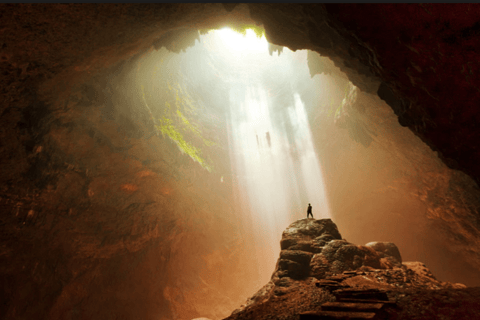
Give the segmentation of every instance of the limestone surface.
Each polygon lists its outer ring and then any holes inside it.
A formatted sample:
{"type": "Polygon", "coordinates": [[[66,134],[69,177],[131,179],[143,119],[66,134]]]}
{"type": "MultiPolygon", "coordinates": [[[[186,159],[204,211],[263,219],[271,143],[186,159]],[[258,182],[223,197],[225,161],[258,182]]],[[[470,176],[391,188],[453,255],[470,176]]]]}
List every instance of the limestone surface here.
{"type": "MultiPolygon", "coordinates": [[[[463,284],[438,281],[427,267],[422,262],[403,262],[399,250],[395,244],[390,242],[371,242],[364,245],[356,245],[341,238],[338,228],[331,219],[322,219],[318,220],[305,218],[294,222],[283,232],[281,243],[281,252],[274,272],[269,282],[226,319],[232,320],[249,319],[296,319],[300,312],[321,310],[321,305],[326,302],[333,301],[344,292],[378,292],[388,297],[391,302],[403,304],[424,294],[432,295],[432,291],[446,290],[443,296],[450,301],[464,298],[470,294],[463,284]]],[[[423,307],[412,304],[405,311],[393,310],[390,315],[403,320],[424,313],[423,307]]],[[[437,298],[436,304],[440,305],[445,302],[437,298]]],[[[477,311],[480,305],[474,305],[477,311]]],[[[474,292],[477,297],[480,292],[474,292]]],[[[468,298],[466,304],[472,301],[468,298]]]]}

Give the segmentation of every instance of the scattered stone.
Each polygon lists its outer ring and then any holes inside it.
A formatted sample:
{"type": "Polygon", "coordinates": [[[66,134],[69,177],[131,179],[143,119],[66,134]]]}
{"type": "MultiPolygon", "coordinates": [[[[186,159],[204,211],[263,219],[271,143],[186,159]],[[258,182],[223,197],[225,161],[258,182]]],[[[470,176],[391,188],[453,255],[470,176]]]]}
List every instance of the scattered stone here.
{"type": "Polygon", "coordinates": [[[318,220],[302,219],[291,224],[283,234],[280,256],[270,282],[249,299],[245,305],[235,311],[229,319],[256,319],[259,314],[261,319],[294,319],[292,315],[284,318],[284,309],[294,313],[296,319],[360,319],[387,319],[389,312],[402,312],[397,300],[402,299],[404,304],[409,303],[406,289],[425,290],[436,290],[450,288],[466,288],[461,284],[454,284],[438,281],[424,264],[419,262],[402,262],[401,256],[395,244],[387,242],[371,242],[364,246],[358,246],[342,239],[334,223],[329,219],[318,220]],[[383,306],[397,307],[384,310],[383,306]]]}
{"type": "Polygon", "coordinates": [[[350,302],[342,301],[340,302],[327,302],[322,305],[322,310],[329,311],[339,311],[346,310],[354,312],[375,312],[383,308],[383,303],[368,303],[350,302]]]}
{"type": "Polygon", "coordinates": [[[388,297],[385,291],[377,289],[361,289],[363,290],[352,288],[342,289],[334,291],[333,293],[337,300],[341,300],[346,298],[357,299],[368,299],[384,301],[389,301],[388,297]]]}
{"type": "Polygon", "coordinates": [[[371,313],[364,312],[366,313],[351,312],[329,311],[310,311],[306,312],[300,313],[300,320],[318,320],[322,319],[322,320],[345,319],[358,320],[375,319],[376,315],[375,313],[371,313]]]}

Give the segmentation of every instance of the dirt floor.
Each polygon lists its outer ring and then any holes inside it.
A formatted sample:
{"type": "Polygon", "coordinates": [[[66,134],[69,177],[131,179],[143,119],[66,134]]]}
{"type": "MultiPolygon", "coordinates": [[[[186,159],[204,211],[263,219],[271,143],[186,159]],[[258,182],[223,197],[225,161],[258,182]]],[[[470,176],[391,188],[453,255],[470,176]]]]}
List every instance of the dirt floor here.
{"type": "Polygon", "coordinates": [[[407,276],[410,272],[403,272],[399,269],[395,270],[373,270],[369,272],[359,272],[353,275],[337,275],[331,278],[336,280],[327,279],[319,280],[312,278],[300,281],[284,281],[280,283],[267,285],[251,299],[257,302],[245,305],[232,313],[228,320],[259,319],[299,320],[299,313],[307,311],[320,311],[323,303],[330,301],[336,301],[334,294],[343,287],[353,288],[357,290],[379,290],[386,293],[390,301],[397,304],[385,309],[387,318],[395,320],[428,319],[480,319],[480,287],[468,288],[460,284],[454,284],[436,281],[429,282],[424,279],[419,278],[416,272],[417,281],[412,281],[412,277],[407,276]],[[320,286],[319,283],[337,282],[340,289],[320,286]]]}

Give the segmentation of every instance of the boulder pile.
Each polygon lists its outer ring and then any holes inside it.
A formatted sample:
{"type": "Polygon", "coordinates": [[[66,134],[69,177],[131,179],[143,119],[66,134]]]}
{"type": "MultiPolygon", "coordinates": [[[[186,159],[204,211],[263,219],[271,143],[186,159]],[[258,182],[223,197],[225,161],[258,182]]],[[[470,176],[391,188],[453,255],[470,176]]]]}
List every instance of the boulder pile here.
{"type": "Polygon", "coordinates": [[[395,244],[388,242],[371,242],[365,245],[358,246],[343,239],[336,226],[331,219],[322,219],[318,220],[305,218],[292,223],[282,234],[280,257],[271,280],[287,277],[297,280],[313,277],[320,280],[332,275],[355,270],[368,271],[372,269],[390,269],[402,266],[402,259],[399,251],[395,244]]]}

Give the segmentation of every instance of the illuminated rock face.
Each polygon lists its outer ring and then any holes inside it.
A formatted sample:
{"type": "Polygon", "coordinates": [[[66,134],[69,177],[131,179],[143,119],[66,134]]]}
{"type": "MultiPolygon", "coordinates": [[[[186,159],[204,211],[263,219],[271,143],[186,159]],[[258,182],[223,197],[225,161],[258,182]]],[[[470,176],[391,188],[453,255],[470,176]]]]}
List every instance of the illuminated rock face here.
{"type": "MultiPolygon", "coordinates": [[[[406,315],[399,314],[398,309],[393,311],[389,316],[406,319],[420,313],[439,314],[435,307],[425,311],[423,306],[410,302],[417,296],[441,289],[466,289],[464,284],[438,281],[427,267],[421,262],[402,262],[399,250],[393,243],[371,242],[364,246],[358,246],[342,239],[336,225],[329,219],[316,220],[307,218],[292,223],[283,233],[281,243],[282,248],[275,271],[267,284],[251,297],[227,319],[269,319],[273,318],[296,319],[299,313],[306,311],[320,311],[322,303],[335,300],[340,294],[341,290],[362,292],[373,291],[380,291],[393,302],[401,304],[410,301],[409,310],[410,314],[406,315]]],[[[469,296],[468,292],[462,291],[460,295],[452,294],[450,298],[458,303],[462,300],[461,296],[469,296]]],[[[439,298],[438,305],[446,303],[439,298]]],[[[478,289],[473,295],[478,297],[478,289]]],[[[454,319],[451,315],[445,319],[454,319]]],[[[450,293],[444,293],[444,298],[450,293]]],[[[478,304],[473,308],[479,308],[478,304]]]]}
{"type": "Polygon", "coordinates": [[[286,277],[297,279],[304,279],[310,276],[318,279],[322,279],[330,275],[364,268],[388,269],[394,266],[400,266],[402,261],[398,248],[393,243],[375,242],[370,243],[365,246],[357,246],[342,239],[335,224],[329,219],[316,220],[312,219],[302,219],[291,224],[283,234],[281,242],[282,251],[272,278],[276,279],[286,277]]]}
{"type": "MultiPolygon", "coordinates": [[[[131,71],[128,67],[108,78],[98,77],[76,90],[72,90],[62,112],[41,117],[31,114],[28,119],[42,135],[30,142],[30,156],[25,158],[29,168],[18,165],[23,171],[26,190],[16,193],[5,186],[2,193],[2,259],[3,299],[2,318],[63,319],[73,316],[88,319],[108,319],[112,317],[171,319],[207,315],[217,319],[226,315],[239,304],[230,297],[248,295],[258,285],[254,260],[248,256],[249,245],[242,246],[242,220],[232,205],[231,184],[221,182],[220,173],[210,173],[199,165],[191,163],[188,156],[181,153],[175,143],[164,137],[154,129],[147,108],[135,108],[135,87],[125,82],[131,71]],[[250,289],[228,276],[232,273],[249,280],[250,289]]],[[[4,173],[20,179],[22,173],[12,170],[4,173]]],[[[25,114],[32,112],[28,107],[25,114]]]]}
{"type": "MultiPolygon", "coordinates": [[[[295,49],[308,48],[329,56],[356,86],[366,92],[375,92],[381,81],[379,95],[390,104],[402,124],[407,126],[444,157],[478,181],[478,82],[475,78],[478,44],[475,39],[478,8],[474,6],[357,6],[243,5],[225,8],[222,4],[182,5],[167,4],[157,5],[3,5],[1,9],[0,74],[1,95],[0,116],[1,215],[0,220],[0,317],[7,319],[107,319],[111,318],[182,319],[207,316],[213,319],[223,317],[261,285],[250,251],[256,249],[247,243],[249,226],[232,207],[234,200],[228,178],[209,173],[180,152],[174,143],[153,133],[148,112],[134,113],[135,103],[128,100],[129,89],[114,76],[126,71],[147,52],[163,46],[177,52],[188,47],[195,38],[189,30],[217,27],[225,23],[263,23],[271,42],[295,49]],[[174,41],[177,33],[191,35],[182,41],[174,41]]],[[[408,145],[394,150],[421,168],[415,196],[428,203],[427,214],[452,246],[479,270],[478,206],[477,187],[468,176],[450,170],[425,168],[422,164],[429,155],[408,145]]],[[[285,261],[299,261],[299,276],[303,276],[305,262],[324,248],[307,242],[297,244],[283,255],[285,261]]],[[[393,119],[391,114],[367,108],[361,117],[350,109],[347,131],[358,132],[348,126],[372,126],[371,120],[393,119]]],[[[348,185],[352,178],[331,174],[330,183],[335,187],[348,185]]],[[[348,164],[354,154],[346,152],[330,162],[329,172],[335,172],[331,163],[348,164]]],[[[347,145],[348,135],[338,135],[327,141],[347,145]]],[[[384,142],[399,141],[381,131],[384,142]]],[[[216,128],[215,135],[225,137],[223,128],[216,128]]],[[[401,144],[408,140],[397,134],[401,144]]],[[[415,218],[404,212],[401,217],[415,218]]],[[[389,222],[377,216],[379,223],[389,222]]],[[[342,222],[352,220],[343,215],[342,222]]],[[[368,230],[384,230],[375,226],[368,230]]]]}
{"type": "Polygon", "coordinates": [[[478,83],[471,78],[475,73],[476,68],[472,66],[477,58],[479,43],[474,39],[477,32],[478,8],[473,5],[379,5],[312,5],[307,8],[291,5],[272,6],[262,4],[251,7],[252,17],[264,23],[270,41],[295,49],[308,48],[331,58],[340,69],[346,73],[354,85],[369,93],[365,84],[375,83],[375,79],[384,81],[378,90],[379,95],[388,102],[398,117],[401,124],[408,127],[440,155],[450,167],[463,170],[478,182],[480,176],[477,157],[478,153],[474,146],[479,134],[475,129],[477,113],[474,106],[478,96],[478,83]],[[455,123],[463,123],[454,131],[455,123]],[[451,107],[461,104],[460,109],[451,107]]]}
{"type": "MultiPolygon", "coordinates": [[[[97,59],[91,51],[98,39],[86,31],[83,45],[77,33],[82,27],[69,19],[85,21],[87,30],[96,23],[87,21],[90,13],[105,14],[101,6],[7,7],[11,20],[1,20],[7,25],[20,13],[29,24],[49,16],[48,32],[10,26],[25,42],[6,37],[2,54],[2,82],[5,89],[2,117],[1,224],[0,278],[2,283],[0,317],[7,319],[110,319],[114,318],[171,319],[188,319],[201,316],[223,318],[260,285],[254,259],[248,253],[252,245],[242,243],[243,220],[232,204],[231,177],[221,178],[230,162],[215,160],[229,156],[217,146],[209,155],[216,163],[216,172],[210,173],[181,152],[175,143],[157,131],[136,87],[129,82],[135,75],[139,53],[152,46],[151,41],[142,49],[127,39],[135,33],[129,26],[114,23],[120,42],[126,41],[132,48],[119,53],[117,44],[107,50],[99,65],[101,72],[83,59],[97,59]],[[31,56],[24,56],[23,46],[29,47],[34,39],[24,34],[37,31],[44,42],[56,42],[65,49],[54,52],[54,45],[30,50],[31,56]],[[45,67],[52,53],[61,67],[45,67]],[[63,31],[75,49],[56,37],[63,31]],[[68,20],[69,31],[57,26],[68,20]],[[244,284],[235,278],[245,279],[244,284]]],[[[215,128],[214,136],[226,139],[223,128],[215,128]]],[[[100,40],[107,47],[116,41],[100,40]]],[[[169,16],[167,5],[159,10],[169,16]]],[[[222,118],[222,114],[208,115],[222,118]]]]}

